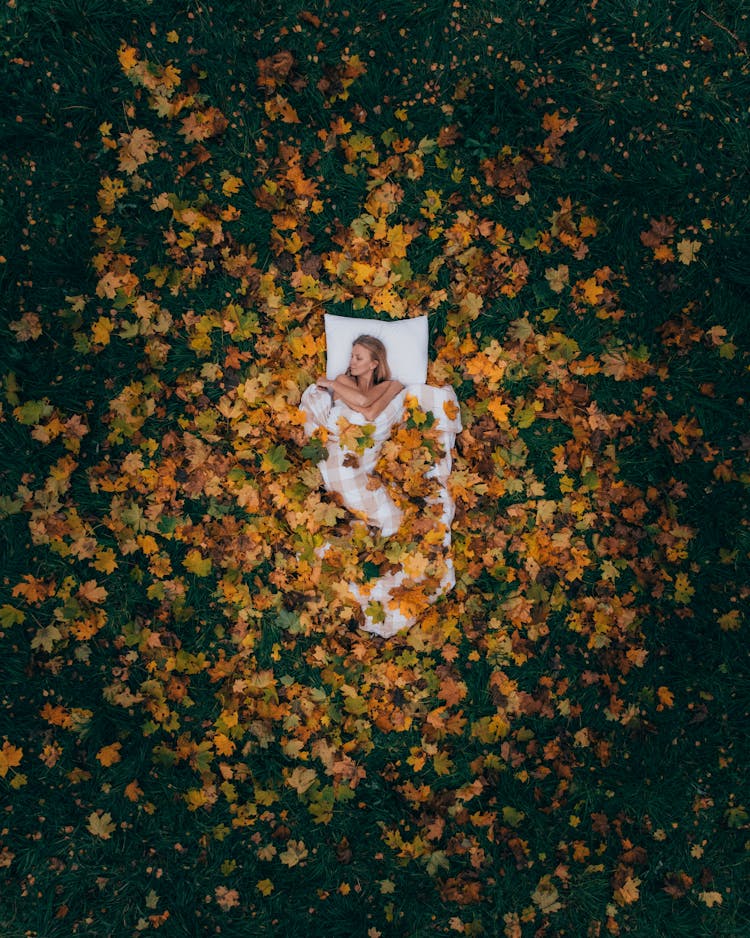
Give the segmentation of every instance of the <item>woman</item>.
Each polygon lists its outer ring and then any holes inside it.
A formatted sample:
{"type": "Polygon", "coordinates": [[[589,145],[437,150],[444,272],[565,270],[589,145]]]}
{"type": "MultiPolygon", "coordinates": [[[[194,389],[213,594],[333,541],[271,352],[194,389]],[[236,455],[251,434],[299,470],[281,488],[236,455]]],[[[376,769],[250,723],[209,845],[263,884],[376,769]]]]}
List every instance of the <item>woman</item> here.
{"type": "Polygon", "coordinates": [[[353,343],[349,366],[346,373],[331,380],[325,377],[318,379],[317,386],[330,391],[334,401],[341,400],[349,407],[361,414],[368,420],[375,420],[404,387],[400,382],[391,379],[385,347],[379,339],[368,335],[361,335],[353,343]]]}
{"type": "MultiPolygon", "coordinates": [[[[327,491],[336,493],[348,510],[387,537],[397,535],[404,513],[375,474],[383,445],[405,418],[405,401],[408,395],[423,410],[433,413],[432,432],[438,434],[439,447],[433,464],[424,477],[436,480],[438,491],[427,500],[433,526],[423,554],[431,560],[421,576],[414,567],[393,569],[365,582],[347,582],[348,593],[361,605],[365,630],[387,638],[416,622],[414,591],[421,592],[422,603],[431,603],[454,586],[455,576],[450,550],[454,504],[447,486],[455,435],[461,430],[460,412],[454,388],[414,384],[407,388],[391,377],[383,342],[365,334],[354,340],[347,372],[332,380],[322,377],[302,393],[300,407],[305,416],[304,432],[309,437],[322,430],[326,457],[317,464],[327,491]],[[353,452],[347,426],[371,424],[362,436],[365,445],[353,452]]],[[[330,545],[322,544],[314,552],[324,557],[330,545]]]]}

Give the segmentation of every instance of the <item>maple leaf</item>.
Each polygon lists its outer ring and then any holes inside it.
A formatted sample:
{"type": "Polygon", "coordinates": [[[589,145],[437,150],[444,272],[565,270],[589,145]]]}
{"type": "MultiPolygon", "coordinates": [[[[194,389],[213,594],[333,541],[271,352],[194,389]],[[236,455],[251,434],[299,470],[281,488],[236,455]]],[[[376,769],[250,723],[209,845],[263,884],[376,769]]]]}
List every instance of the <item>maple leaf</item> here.
{"type": "Polygon", "coordinates": [[[285,97],[279,94],[273,98],[266,101],[264,105],[265,112],[271,121],[275,121],[281,119],[282,122],[288,124],[296,124],[301,122],[298,113],[285,97]]]}
{"type": "Polygon", "coordinates": [[[402,559],[402,568],[408,577],[414,580],[418,580],[423,577],[428,567],[429,559],[419,551],[414,551],[402,559]]]}
{"type": "Polygon", "coordinates": [[[125,44],[117,53],[122,69],[127,72],[135,68],[138,62],[137,50],[133,47],[125,44]]]}
{"type": "Polygon", "coordinates": [[[26,617],[23,612],[8,604],[4,604],[0,609],[0,626],[7,629],[16,624],[20,624],[24,622],[26,617]]]}
{"type": "Polygon", "coordinates": [[[47,582],[37,578],[30,574],[26,574],[21,581],[13,588],[12,593],[14,597],[19,596],[23,596],[29,603],[38,604],[53,594],[55,590],[54,582],[47,582]]]}
{"type": "Polygon", "coordinates": [[[236,744],[228,737],[222,733],[217,733],[213,740],[216,751],[219,755],[229,756],[236,750],[236,744]]]}
{"type": "Polygon", "coordinates": [[[532,900],[538,907],[542,913],[546,914],[558,911],[562,908],[562,904],[559,900],[559,892],[552,882],[550,875],[545,875],[540,880],[535,890],[531,895],[532,900]]]}
{"type": "Polygon", "coordinates": [[[257,882],[256,887],[261,894],[265,896],[269,896],[273,891],[275,887],[273,883],[270,879],[266,878],[257,882]]]}
{"type": "Polygon", "coordinates": [[[222,184],[222,193],[226,196],[230,196],[236,194],[244,184],[241,179],[233,175],[229,175],[224,180],[222,184]]]}
{"type": "Polygon", "coordinates": [[[676,244],[678,257],[679,261],[684,265],[688,265],[694,262],[701,247],[701,243],[697,241],[693,241],[688,239],[682,239],[676,244]]]}
{"type": "Polygon", "coordinates": [[[709,908],[711,908],[715,905],[721,905],[723,902],[723,898],[722,894],[716,891],[702,891],[698,896],[701,901],[709,908]]]}
{"type": "Polygon", "coordinates": [[[137,780],[133,780],[125,787],[124,792],[129,801],[134,802],[138,801],[143,792],[138,783],[137,780]]]}
{"type": "Polygon", "coordinates": [[[102,316],[92,326],[91,334],[93,342],[99,345],[104,346],[108,345],[111,339],[111,334],[114,328],[114,322],[109,318],[102,316]]]}
{"type": "Polygon", "coordinates": [[[597,305],[602,299],[604,292],[603,288],[593,276],[577,284],[581,291],[586,302],[590,305],[597,305]]]}
{"type": "Polygon", "coordinates": [[[565,287],[569,282],[569,269],[567,265],[560,265],[556,268],[547,268],[545,271],[545,278],[548,282],[550,288],[553,292],[558,293],[562,292],[565,287]]]}
{"type": "Polygon", "coordinates": [[[152,132],[145,128],[136,128],[130,133],[122,133],[119,138],[119,145],[120,149],[118,154],[119,168],[131,175],[158,150],[161,144],[155,138],[152,132]]]}
{"type": "Polygon", "coordinates": [[[237,890],[228,888],[220,885],[215,888],[215,895],[217,903],[225,912],[239,905],[239,894],[237,890]]]}
{"type": "Polygon", "coordinates": [[[494,398],[488,403],[487,408],[499,425],[503,426],[507,426],[509,422],[510,406],[504,403],[495,398],[494,398]]]}
{"type": "Polygon", "coordinates": [[[741,615],[739,609],[734,609],[722,615],[718,620],[718,624],[723,631],[736,631],[740,628],[741,622],[741,615]]]}
{"type": "Polygon", "coordinates": [[[317,774],[314,769],[306,768],[298,766],[286,777],[286,784],[293,788],[300,795],[307,791],[317,779],[317,774]]]}
{"type": "Polygon", "coordinates": [[[674,707],[674,694],[665,686],[660,686],[657,690],[657,695],[661,706],[669,708],[674,707]]]}
{"type": "Polygon", "coordinates": [[[210,107],[203,111],[194,111],[182,120],[179,132],[184,136],[186,142],[195,142],[205,140],[223,133],[228,124],[228,120],[218,108],[210,107]]]}
{"type": "Polygon", "coordinates": [[[641,882],[639,878],[628,877],[622,885],[614,890],[613,896],[616,902],[622,906],[636,902],[640,898],[639,886],[641,882]]]}
{"type": "Polygon", "coordinates": [[[95,580],[89,580],[80,585],[77,595],[81,598],[85,599],[92,603],[96,604],[103,603],[108,594],[106,589],[102,586],[99,586],[95,580]]]}
{"type": "Polygon", "coordinates": [[[272,56],[257,61],[259,75],[257,81],[258,86],[266,89],[270,93],[286,80],[294,65],[294,56],[289,50],[281,50],[272,56]]]}
{"type": "Polygon", "coordinates": [[[120,751],[122,747],[121,743],[116,742],[101,748],[96,755],[97,760],[106,768],[121,761],[120,751]]]}
{"type": "Polygon", "coordinates": [[[54,625],[48,625],[48,626],[38,629],[30,643],[32,649],[41,648],[47,652],[51,652],[55,642],[62,640],[62,635],[58,628],[54,625]]]}
{"type": "Polygon", "coordinates": [[[116,827],[109,812],[105,812],[101,814],[94,812],[88,818],[87,829],[91,834],[102,839],[106,840],[110,839],[112,834],[116,827]]]}
{"type": "Polygon", "coordinates": [[[33,312],[26,312],[20,319],[9,323],[9,328],[15,332],[17,341],[23,342],[37,339],[42,333],[42,329],[41,322],[38,315],[33,312]]]}
{"type": "Polygon", "coordinates": [[[286,457],[287,453],[286,447],[282,444],[278,444],[264,454],[261,463],[261,468],[267,471],[278,473],[284,472],[290,468],[292,464],[286,457]]]}
{"type": "Polygon", "coordinates": [[[93,567],[98,571],[107,574],[111,574],[118,566],[118,564],[115,553],[111,548],[101,548],[96,551],[93,567]]]}
{"type": "Polygon", "coordinates": [[[11,745],[6,739],[0,751],[0,777],[5,778],[9,770],[18,766],[21,762],[23,754],[22,748],[11,745]]]}
{"type": "Polygon", "coordinates": [[[297,865],[308,856],[308,851],[303,841],[290,839],[287,843],[286,850],[279,854],[279,858],[284,865],[291,868],[297,865]]]}
{"type": "Polygon", "coordinates": [[[189,551],[182,562],[185,569],[199,577],[203,577],[208,576],[212,568],[212,561],[210,557],[204,558],[198,550],[194,548],[189,551]]]}

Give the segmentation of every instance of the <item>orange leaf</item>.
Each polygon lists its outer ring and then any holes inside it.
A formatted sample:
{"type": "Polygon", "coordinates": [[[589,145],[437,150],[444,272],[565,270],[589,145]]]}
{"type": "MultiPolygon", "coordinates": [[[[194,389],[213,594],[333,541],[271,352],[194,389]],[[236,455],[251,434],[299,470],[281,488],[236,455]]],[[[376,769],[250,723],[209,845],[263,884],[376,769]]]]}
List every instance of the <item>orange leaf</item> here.
{"type": "Polygon", "coordinates": [[[100,749],[96,756],[97,760],[105,767],[108,767],[121,761],[120,751],[122,747],[118,741],[100,749]]]}
{"type": "Polygon", "coordinates": [[[102,603],[106,599],[108,594],[105,588],[97,584],[95,580],[89,580],[79,586],[78,595],[81,598],[86,599],[93,603],[102,603]]]}
{"type": "Polygon", "coordinates": [[[132,780],[126,787],[124,792],[126,797],[132,802],[137,802],[143,793],[143,792],[138,783],[137,780],[132,780]]]}
{"type": "Polygon", "coordinates": [[[12,591],[12,596],[15,597],[20,595],[25,597],[28,602],[33,603],[39,603],[54,593],[55,587],[54,582],[46,583],[42,580],[36,578],[30,574],[26,574],[23,578],[23,581],[17,584],[12,591]]]}
{"type": "Polygon", "coordinates": [[[138,62],[137,52],[135,48],[126,44],[118,52],[118,56],[122,69],[127,72],[135,67],[138,62]]]}
{"type": "Polygon", "coordinates": [[[628,877],[621,887],[614,890],[614,900],[620,905],[631,904],[638,900],[640,894],[638,888],[641,879],[628,877]]]}
{"type": "Polygon", "coordinates": [[[0,777],[5,778],[10,768],[14,768],[20,764],[24,752],[21,748],[11,745],[6,739],[0,752],[0,777]]]}

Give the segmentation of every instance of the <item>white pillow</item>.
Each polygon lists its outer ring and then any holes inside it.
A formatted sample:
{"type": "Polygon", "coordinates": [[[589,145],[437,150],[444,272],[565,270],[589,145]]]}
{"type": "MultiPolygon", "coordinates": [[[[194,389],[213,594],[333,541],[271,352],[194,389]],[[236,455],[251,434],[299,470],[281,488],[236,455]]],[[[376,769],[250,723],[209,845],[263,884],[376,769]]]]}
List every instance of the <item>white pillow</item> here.
{"type": "Polygon", "coordinates": [[[405,385],[426,383],[428,364],[428,315],[396,321],[383,321],[324,314],[325,324],[327,359],[326,377],[331,380],[346,372],[350,360],[353,341],[361,335],[369,335],[381,340],[385,346],[392,377],[405,385]]]}

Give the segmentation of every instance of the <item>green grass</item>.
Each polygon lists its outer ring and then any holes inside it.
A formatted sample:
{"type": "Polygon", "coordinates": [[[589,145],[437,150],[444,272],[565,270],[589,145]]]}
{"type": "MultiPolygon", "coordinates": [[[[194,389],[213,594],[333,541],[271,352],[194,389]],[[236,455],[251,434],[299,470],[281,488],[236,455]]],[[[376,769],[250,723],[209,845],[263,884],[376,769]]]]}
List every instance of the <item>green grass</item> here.
{"type": "MultiPolygon", "coordinates": [[[[744,938],[750,931],[746,891],[749,815],[747,777],[748,403],[748,17],[739,4],[601,1],[579,10],[539,3],[185,3],[16,0],[2,9],[0,143],[0,615],[0,790],[0,932],[9,938],[161,935],[417,937],[435,935],[744,938]],[[459,583],[422,625],[383,643],[346,630],[352,608],[339,598],[335,569],[310,592],[298,554],[314,474],[292,423],[293,388],[315,376],[323,357],[290,351],[294,334],[321,336],[323,311],[379,317],[366,283],[343,293],[347,273],[329,273],[325,261],[361,250],[354,236],[385,160],[403,152],[386,175],[403,193],[386,224],[420,224],[406,250],[409,312],[432,296],[430,347],[458,391],[467,432],[458,438],[455,470],[478,474],[458,503],[453,532],[459,583]],[[174,118],[160,116],[117,61],[124,44],[157,71],[172,62],[182,72],[178,92],[197,96],[174,118]],[[171,326],[148,335],[124,288],[107,297],[99,278],[126,256],[141,295],[172,315],[171,326]],[[294,67],[275,89],[297,111],[299,123],[268,117],[257,63],[283,50],[293,53],[294,67]],[[151,130],[160,147],[133,175],[118,166],[118,146],[136,127],[151,130]],[[553,215],[569,197],[574,222],[597,221],[578,257],[551,232],[553,215]],[[212,106],[226,115],[227,129],[196,146],[181,134],[181,119],[212,106]],[[525,286],[505,291],[492,226],[505,228],[510,259],[528,266],[525,286]],[[609,267],[610,309],[576,302],[571,288],[609,267]],[[331,291],[310,310],[291,279],[298,267],[331,291]],[[285,175],[295,153],[321,204],[312,209],[285,175]],[[195,225],[151,204],[165,192],[206,214],[195,225]],[[496,341],[507,370],[496,385],[474,366],[496,341]],[[641,237],[661,218],[675,226],[661,260],[641,237]],[[263,379],[263,395],[227,417],[238,384],[263,379]],[[358,134],[371,139],[375,165],[342,150],[358,134]],[[465,288],[484,298],[476,319],[459,311],[465,288]],[[124,184],[110,208],[98,198],[104,176],[124,184]],[[484,223],[458,251],[449,239],[473,218],[484,223]],[[244,281],[220,265],[255,253],[244,281]],[[545,273],[566,264],[570,282],[556,294],[545,273]],[[357,55],[367,69],[344,88],[346,58],[357,55]],[[550,144],[550,116],[577,122],[550,144]],[[681,240],[701,244],[692,264],[676,257],[681,240]],[[258,505],[240,503],[238,479],[260,493],[258,505]],[[487,180],[520,171],[510,195],[487,180]],[[295,230],[306,244],[295,252],[277,246],[295,230]],[[100,319],[114,323],[106,344],[93,339],[100,319]],[[112,824],[103,838],[90,829],[97,813],[112,824]],[[104,601],[84,596],[89,580],[108,591],[104,601]],[[209,227],[230,204],[216,246],[209,227]],[[631,371],[607,373],[618,349],[631,371]],[[39,335],[25,340],[19,329],[37,316],[39,335]],[[25,592],[30,577],[50,586],[42,596],[25,592]],[[236,193],[221,193],[229,174],[245,183],[236,193]],[[210,568],[184,566],[192,550],[210,568]],[[352,128],[326,139],[336,119],[352,128]],[[505,424],[487,408],[508,404],[505,424]],[[428,190],[441,204],[429,219],[428,190]]],[[[377,262],[385,244],[370,236],[366,248],[377,262]]]]}

